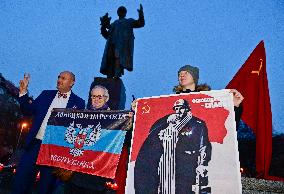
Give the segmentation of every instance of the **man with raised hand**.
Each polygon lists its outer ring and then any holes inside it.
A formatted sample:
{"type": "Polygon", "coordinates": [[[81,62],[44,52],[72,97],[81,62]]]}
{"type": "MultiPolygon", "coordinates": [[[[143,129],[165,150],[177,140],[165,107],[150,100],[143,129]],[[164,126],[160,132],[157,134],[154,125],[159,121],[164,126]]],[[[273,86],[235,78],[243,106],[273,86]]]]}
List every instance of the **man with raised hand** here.
{"type": "Polygon", "coordinates": [[[44,194],[51,193],[55,186],[56,178],[52,173],[52,167],[40,166],[36,165],[36,162],[40,147],[51,112],[53,108],[67,108],[84,109],[85,105],[85,101],[73,93],[71,90],[75,82],[75,75],[69,71],[64,71],[59,74],[57,82],[57,90],[44,90],[34,101],[29,97],[27,91],[30,78],[30,74],[25,74],[23,80],[20,80],[20,84],[19,101],[21,108],[25,114],[33,115],[33,124],[27,136],[25,144],[25,149],[22,157],[21,158],[16,171],[15,179],[12,191],[13,194],[22,194],[29,193],[35,182],[37,172],[40,171],[39,193],[44,194]]]}

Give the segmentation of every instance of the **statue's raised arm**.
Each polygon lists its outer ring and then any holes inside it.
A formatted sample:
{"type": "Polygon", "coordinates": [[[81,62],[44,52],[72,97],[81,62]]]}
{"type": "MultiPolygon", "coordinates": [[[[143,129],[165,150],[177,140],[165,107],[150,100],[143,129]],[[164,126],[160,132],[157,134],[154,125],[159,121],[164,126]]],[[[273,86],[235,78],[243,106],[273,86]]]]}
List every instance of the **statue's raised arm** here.
{"type": "Polygon", "coordinates": [[[100,72],[105,75],[109,78],[116,78],[121,77],[124,73],[124,69],[129,71],[133,71],[133,63],[134,41],[134,37],[133,28],[139,28],[145,26],[143,7],[140,3],[140,8],[137,10],[139,15],[138,21],[132,18],[126,18],[127,10],[124,6],[120,6],[117,10],[117,14],[119,18],[112,23],[110,23],[111,17],[109,17],[107,12],[104,16],[100,17],[101,25],[101,33],[103,37],[107,40],[101,64],[100,72]]]}
{"type": "Polygon", "coordinates": [[[108,30],[110,29],[110,25],[111,17],[108,17],[108,13],[107,12],[104,16],[100,17],[101,25],[101,33],[104,38],[107,39],[109,35],[109,31],[108,30]]]}
{"type": "Polygon", "coordinates": [[[135,20],[132,25],[134,27],[132,28],[137,28],[144,27],[145,23],[144,16],[143,8],[142,4],[140,4],[140,8],[138,9],[137,9],[139,16],[138,20],[135,20]]]}

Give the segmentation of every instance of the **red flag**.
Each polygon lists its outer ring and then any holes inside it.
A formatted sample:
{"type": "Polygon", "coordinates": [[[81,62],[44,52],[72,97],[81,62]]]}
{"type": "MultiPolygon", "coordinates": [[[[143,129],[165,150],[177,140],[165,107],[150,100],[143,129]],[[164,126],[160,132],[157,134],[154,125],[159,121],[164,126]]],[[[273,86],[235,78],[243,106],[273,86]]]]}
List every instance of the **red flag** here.
{"type": "Polygon", "coordinates": [[[264,45],[262,40],[257,46],[243,65],[234,77],[227,86],[226,88],[237,89],[244,97],[243,104],[242,102],[243,108],[242,119],[254,132],[256,136],[256,170],[259,178],[268,178],[272,152],[272,117],[270,100],[267,76],[266,69],[266,57],[264,45]]]}

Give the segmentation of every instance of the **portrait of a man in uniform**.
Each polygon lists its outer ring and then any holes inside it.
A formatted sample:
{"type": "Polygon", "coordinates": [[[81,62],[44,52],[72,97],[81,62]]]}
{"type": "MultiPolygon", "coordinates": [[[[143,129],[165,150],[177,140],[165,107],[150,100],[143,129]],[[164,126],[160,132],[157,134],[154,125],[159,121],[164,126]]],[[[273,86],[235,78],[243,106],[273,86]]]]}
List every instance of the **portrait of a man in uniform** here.
{"type": "Polygon", "coordinates": [[[138,154],[134,170],[134,181],[135,193],[167,194],[178,193],[176,194],[206,193],[211,193],[211,189],[208,182],[208,164],[211,159],[212,146],[208,138],[208,130],[205,122],[202,120],[192,115],[191,108],[187,100],[181,99],[177,99],[173,105],[173,113],[165,116],[157,120],[152,126],[148,136],[144,142],[138,154]]]}

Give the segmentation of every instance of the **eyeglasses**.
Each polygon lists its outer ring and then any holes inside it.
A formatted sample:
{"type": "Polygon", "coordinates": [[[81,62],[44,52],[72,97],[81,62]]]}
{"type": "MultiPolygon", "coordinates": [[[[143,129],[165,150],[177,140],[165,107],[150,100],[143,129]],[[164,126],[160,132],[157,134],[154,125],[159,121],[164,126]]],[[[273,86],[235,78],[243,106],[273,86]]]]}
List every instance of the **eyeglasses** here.
{"type": "Polygon", "coordinates": [[[182,106],[175,106],[173,109],[176,111],[178,111],[182,109],[184,109],[184,107],[182,106]]]}
{"type": "Polygon", "coordinates": [[[96,98],[100,100],[104,98],[105,97],[107,96],[101,95],[91,95],[91,99],[96,99],[96,98]]]}

